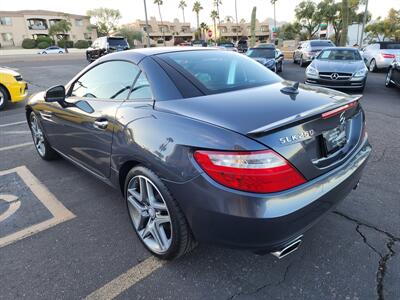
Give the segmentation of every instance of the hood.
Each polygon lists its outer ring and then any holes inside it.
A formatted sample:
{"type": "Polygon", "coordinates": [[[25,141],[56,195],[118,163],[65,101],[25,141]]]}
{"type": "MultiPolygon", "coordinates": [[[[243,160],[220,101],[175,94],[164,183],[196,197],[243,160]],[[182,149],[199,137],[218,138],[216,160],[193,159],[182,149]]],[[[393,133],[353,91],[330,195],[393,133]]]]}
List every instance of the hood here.
{"type": "Polygon", "coordinates": [[[328,89],[316,87],[312,87],[300,84],[299,92],[296,96],[284,94],[280,91],[283,87],[292,86],[294,82],[286,81],[282,81],[277,83],[269,85],[224,93],[202,96],[198,97],[175,100],[160,101],[155,103],[155,109],[178,114],[206,122],[241,133],[246,134],[254,130],[281,120],[287,118],[318,109],[322,107],[327,110],[348,102],[352,97],[346,94],[328,89]]]}
{"type": "Polygon", "coordinates": [[[311,66],[318,70],[320,72],[328,72],[353,73],[365,67],[365,63],[362,60],[358,61],[346,61],[324,60],[319,60],[317,59],[312,62],[311,66]]]}
{"type": "Polygon", "coordinates": [[[21,75],[17,72],[11,69],[3,67],[0,67],[0,73],[12,75],[10,76],[18,76],[21,75]]]}
{"type": "Polygon", "coordinates": [[[271,58],[267,59],[269,58],[259,57],[250,57],[254,60],[264,65],[268,63],[272,63],[271,62],[276,60],[273,58],[271,58]]]}

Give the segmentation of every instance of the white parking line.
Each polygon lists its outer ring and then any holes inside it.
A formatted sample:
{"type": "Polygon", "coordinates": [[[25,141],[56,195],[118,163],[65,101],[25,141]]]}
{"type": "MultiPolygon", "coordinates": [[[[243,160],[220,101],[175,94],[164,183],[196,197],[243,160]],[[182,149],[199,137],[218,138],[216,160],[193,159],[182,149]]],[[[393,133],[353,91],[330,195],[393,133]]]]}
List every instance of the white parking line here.
{"type": "Polygon", "coordinates": [[[17,122],[3,124],[0,124],[0,128],[5,127],[16,125],[25,124],[28,122],[26,121],[21,121],[17,122]]]}
{"type": "Polygon", "coordinates": [[[26,142],[28,143],[23,143],[10,146],[2,147],[1,146],[0,151],[12,150],[13,149],[24,147],[31,145],[33,145],[33,142],[26,142]]]}
{"type": "Polygon", "coordinates": [[[162,261],[152,256],[142,262],[127,271],[111,281],[99,289],[87,296],[84,300],[101,300],[112,299],[116,297],[126,290],[134,285],[148,276],[153,272],[161,267],[165,264],[165,261],[162,261]]]}
{"type": "Polygon", "coordinates": [[[30,131],[24,130],[26,131],[11,131],[1,132],[1,134],[11,135],[14,134],[30,134],[30,131]]]}

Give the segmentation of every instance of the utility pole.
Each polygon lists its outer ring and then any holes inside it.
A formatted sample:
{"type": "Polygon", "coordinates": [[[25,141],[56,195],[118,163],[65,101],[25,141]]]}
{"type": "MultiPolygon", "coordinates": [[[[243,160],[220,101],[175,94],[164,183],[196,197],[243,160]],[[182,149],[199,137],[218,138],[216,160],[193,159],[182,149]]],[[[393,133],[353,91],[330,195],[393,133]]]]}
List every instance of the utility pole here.
{"type": "Polygon", "coordinates": [[[236,43],[238,40],[238,27],[239,29],[238,23],[237,8],[237,0],[235,0],[235,10],[236,26],[236,43]]]}
{"type": "Polygon", "coordinates": [[[364,28],[367,20],[368,8],[368,0],[365,0],[365,9],[363,19],[362,27],[361,31],[361,35],[359,44],[359,48],[361,48],[363,43],[364,28]]]}
{"type": "Polygon", "coordinates": [[[146,27],[147,43],[147,47],[150,48],[150,38],[148,30],[149,27],[148,23],[147,8],[146,4],[146,0],[144,0],[144,5],[145,19],[146,27]]]}

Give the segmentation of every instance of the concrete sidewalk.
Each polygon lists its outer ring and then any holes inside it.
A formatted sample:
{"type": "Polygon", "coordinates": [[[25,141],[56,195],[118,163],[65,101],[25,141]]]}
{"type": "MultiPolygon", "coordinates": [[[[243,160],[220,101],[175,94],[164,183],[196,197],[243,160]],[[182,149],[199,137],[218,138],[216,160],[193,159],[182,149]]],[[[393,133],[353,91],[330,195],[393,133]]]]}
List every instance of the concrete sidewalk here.
{"type": "MultiPolygon", "coordinates": [[[[7,49],[0,49],[0,56],[7,55],[31,55],[35,54],[36,55],[41,49],[30,49],[14,48],[11,48],[7,49]]],[[[69,48],[68,51],[69,53],[67,54],[80,53],[85,53],[86,51],[86,49],[69,48]]]]}

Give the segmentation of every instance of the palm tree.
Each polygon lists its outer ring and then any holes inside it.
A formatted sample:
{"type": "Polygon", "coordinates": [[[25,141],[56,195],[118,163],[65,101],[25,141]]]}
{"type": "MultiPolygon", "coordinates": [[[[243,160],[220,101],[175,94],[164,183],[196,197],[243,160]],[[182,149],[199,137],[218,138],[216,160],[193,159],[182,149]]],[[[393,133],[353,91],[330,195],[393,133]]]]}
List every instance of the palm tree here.
{"type": "Polygon", "coordinates": [[[219,33],[220,38],[221,36],[221,29],[220,25],[221,25],[220,15],[219,6],[222,5],[222,0],[213,0],[214,2],[214,7],[216,7],[216,9],[218,16],[219,33]]]}
{"type": "Polygon", "coordinates": [[[202,4],[198,1],[196,1],[193,6],[192,12],[193,10],[196,14],[197,20],[197,26],[198,30],[200,26],[199,23],[199,14],[200,10],[201,10],[204,8],[200,5],[202,4]]]}
{"type": "Polygon", "coordinates": [[[237,8],[237,0],[235,0],[235,13],[236,27],[237,25],[236,32],[236,41],[238,41],[238,23],[237,8]]]}
{"type": "Polygon", "coordinates": [[[184,10],[187,6],[186,2],[183,0],[181,0],[179,3],[179,4],[178,8],[182,9],[183,19],[183,23],[185,23],[185,15],[184,10]]]}
{"type": "MultiPolygon", "coordinates": [[[[274,8],[274,30],[275,32],[276,30],[276,2],[279,0],[270,0],[270,1],[274,8]]],[[[273,33],[273,38],[274,36],[274,32],[273,33]]]]}
{"type": "Polygon", "coordinates": [[[202,33],[203,39],[207,39],[205,38],[206,34],[206,30],[207,32],[209,28],[207,24],[203,22],[200,24],[200,26],[202,33]]]}
{"type": "Polygon", "coordinates": [[[214,40],[216,40],[216,19],[219,18],[218,12],[216,10],[212,10],[214,11],[211,11],[210,17],[212,18],[214,26],[214,40]]]}
{"type": "Polygon", "coordinates": [[[159,12],[160,19],[161,23],[161,31],[162,33],[164,46],[166,45],[165,40],[164,30],[162,17],[161,15],[161,11],[160,6],[163,5],[163,0],[154,0],[154,4],[157,4],[159,12]]]}

